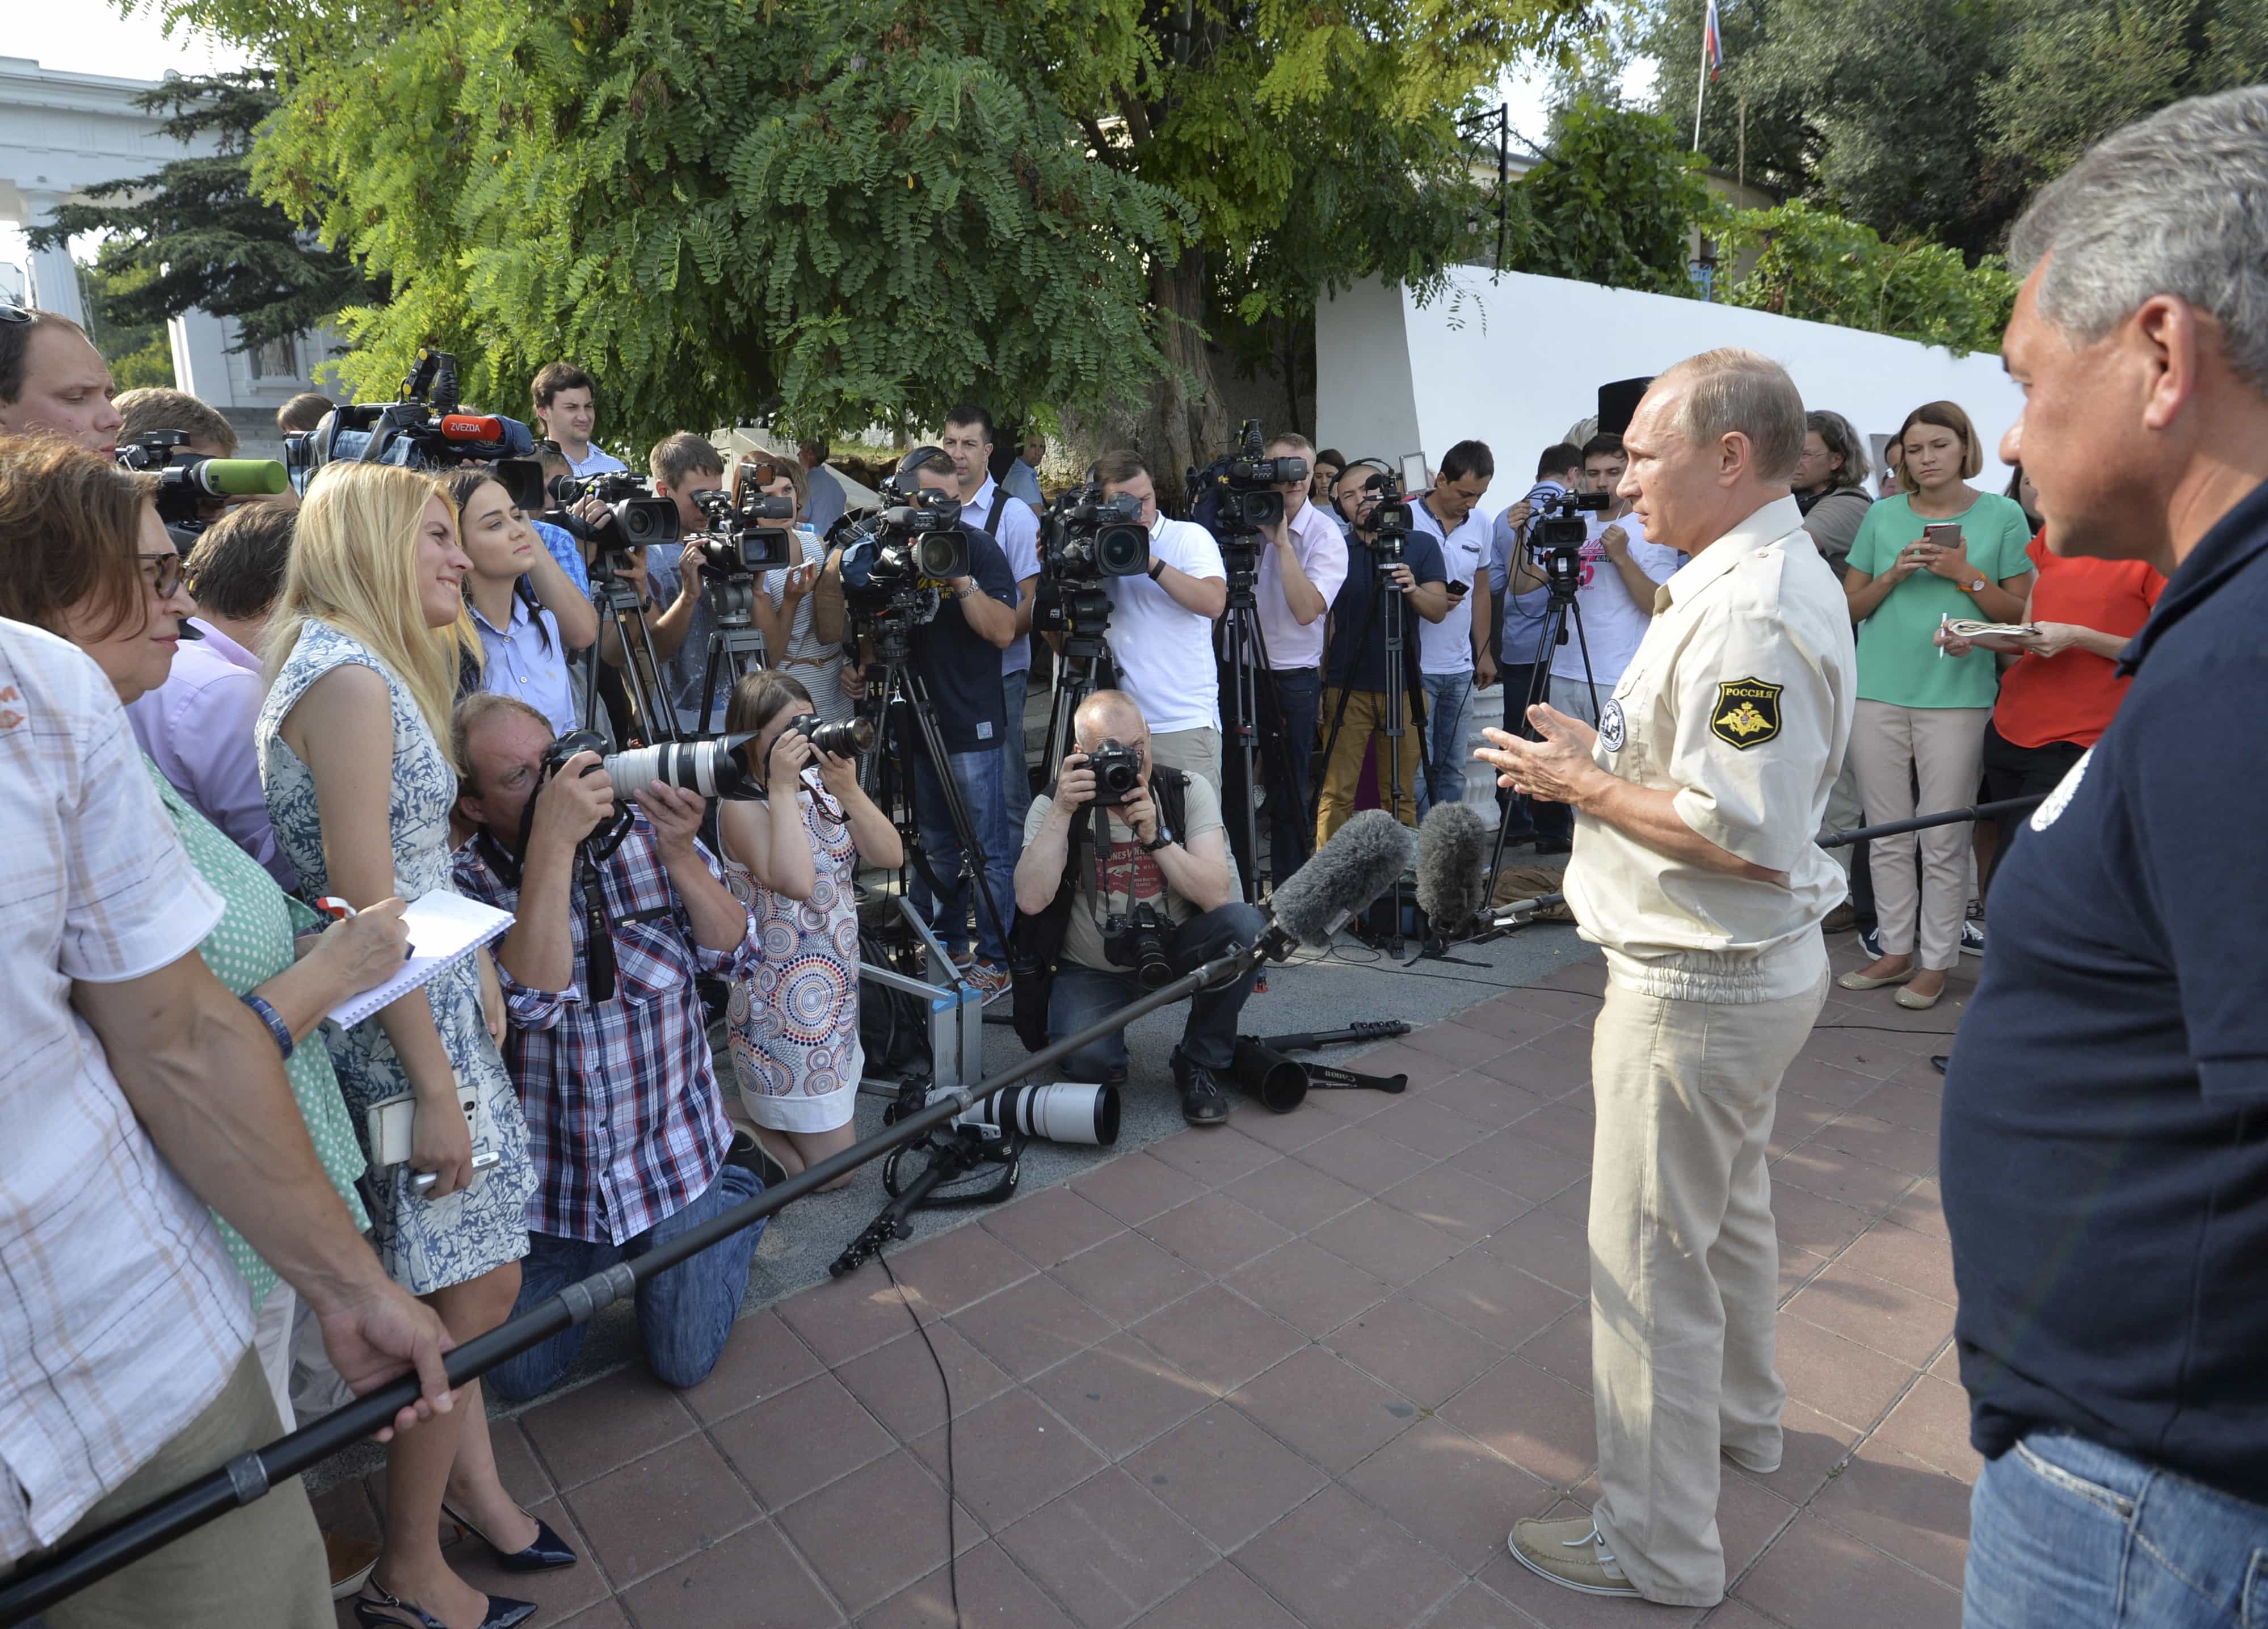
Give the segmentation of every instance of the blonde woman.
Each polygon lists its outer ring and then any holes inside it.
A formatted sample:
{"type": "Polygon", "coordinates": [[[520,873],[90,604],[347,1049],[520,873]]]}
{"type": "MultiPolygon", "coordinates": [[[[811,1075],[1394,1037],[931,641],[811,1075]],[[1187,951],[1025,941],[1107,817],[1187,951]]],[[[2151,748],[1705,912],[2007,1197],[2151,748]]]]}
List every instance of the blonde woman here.
{"type": "MultiPolygon", "coordinates": [[[[396,894],[407,901],[449,887],[448,819],[457,785],[446,746],[465,615],[458,517],[435,479],[400,468],[357,464],[327,468],[310,487],[268,639],[269,693],[254,731],[276,839],[292,860],[307,896],[338,895],[359,909],[396,894]]],[[[467,962],[350,1030],[327,1028],[335,1067],[359,1137],[371,1104],[409,1091],[416,1101],[411,1158],[366,1179],[373,1240],[390,1275],[433,1305],[460,1344],[500,1323],[513,1305],[527,1242],[523,1213],[534,1184],[524,1119],[484,1011],[485,969],[467,962]],[[479,1088],[479,1143],[497,1162],[476,1175],[475,1132],[458,1107],[459,1082],[479,1088]],[[419,1171],[434,1174],[430,1190],[414,1186],[419,1171]]],[[[464,1388],[453,1413],[389,1445],[387,1526],[381,1557],[355,1613],[368,1629],[504,1629],[533,1613],[532,1603],[487,1596],[459,1578],[442,1557],[438,1537],[446,1497],[460,1525],[485,1536],[514,1567],[568,1564],[575,1556],[512,1501],[498,1480],[476,1383],[464,1388]]]]}

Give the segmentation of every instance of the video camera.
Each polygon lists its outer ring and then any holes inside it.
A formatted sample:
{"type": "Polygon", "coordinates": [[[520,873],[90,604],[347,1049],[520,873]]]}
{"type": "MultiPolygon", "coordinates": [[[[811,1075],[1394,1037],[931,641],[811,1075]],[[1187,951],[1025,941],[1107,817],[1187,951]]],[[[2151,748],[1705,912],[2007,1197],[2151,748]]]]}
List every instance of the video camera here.
{"type": "Polygon", "coordinates": [[[1148,530],[1140,519],[1141,499],[1127,492],[1105,499],[1095,483],[1069,488],[1048,510],[1042,527],[1041,554],[1042,573],[1058,582],[1091,584],[1109,577],[1131,577],[1147,572],[1150,564],[1148,530]]]}
{"type": "Polygon", "coordinates": [[[872,616],[898,616],[915,623],[928,623],[938,610],[937,586],[972,573],[968,540],[961,526],[961,505],[955,493],[939,489],[907,490],[894,481],[882,488],[887,507],[854,518],[847,515],[829,537],[841,542],[843,555],[841,572],[846,601],[852,611],[872,616]]]}
{"type": "Polygon", "coordinates": [[[156,504],[159,517],[170,530],[196,532],[207,524],[201,512],[205,502],[233,497],[281,494],[290,487],[285,465],[275,461],[219,458],[177,451],[192,439],[187,431],[158,429],[117,447],[116,458],[122,468],[158,475],[159,485],[156,504]]]}
{"type": "Polygon", "coordinates": [[[1542,509],[1531,517],[1528,542],[1531,557],[1543,567],[1548,586],[1557,594],[1570,598],[1580,589],[1580,556],[1590,532],[1583,512],[1603,512],[1610,506],[1610,493],[1580,492],[1570,490],[1547,498],[1542,509]]]}
{"type": "Polygon", "coordinates": [[[312,454],[316,466],[341,461],[393,464],[413,468],[446,470],[470,462],[489,462],[519,507],[532,514],[544,509],[546,495],[541,464],[534,458],[534,439],[526,424],[501,415],[460,413],[456,357],[445,352],[422,349],[397,402],[381,405],[348,405],[335,409],[317,434],[312,454]]]}
{"type": "Polygon", "coordinates": [[[1219,537],[1251,536],[1284,520],[1285,495],[1276,489],[1282,484],[1306,484],[1311,471],[1307,460],[1291,456],[1263,457],[1264,444],[1257,418],[1242,422],[1237,448],[1188,477],[1193,509],[1219,537]],[[1207,520],[1207,497],[1211,499],[1207,520]]]}
{"type": "Polygon", "coordinates": [[[726,578],[749,576],[801,564],[801,552],[790,528],[768,523],[792,520],[794,511],[792,499],[752,493],[736,503],[733,496],[721,489],[692,494],[692,500],[703,512],[707,529],[695,536],[709,570],[726,578]]]}
{"type": "Polygon", "coordinates": [[[1406,542],[1415,527],[1412,510],[1402,476],[1376,459],[1356,460],[1340,476],[1340,490],[1343,493],[1358,467],[1367,466],[1375,472],[1361,480],[1357,490],[1378,493],[1378,503],[1369,520],[1375,534],[1368,544],[1381,578],[1403,562],[1406,542]]]}

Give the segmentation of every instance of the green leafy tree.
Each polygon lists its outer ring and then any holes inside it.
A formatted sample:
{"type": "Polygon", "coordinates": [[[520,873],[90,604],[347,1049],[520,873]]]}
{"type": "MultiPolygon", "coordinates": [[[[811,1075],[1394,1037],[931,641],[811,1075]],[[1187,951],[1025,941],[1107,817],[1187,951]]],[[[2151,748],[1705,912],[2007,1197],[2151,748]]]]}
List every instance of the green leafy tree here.
{"type": "Polygon", "coordinates": [[[1647,113],[1607,107],[1584,97],[1558,111],[1549,155],[1528,172],[1514,192],[1521,216],[1512,269],[1673,295],[1690,293],[1690,238],[1694,228],[1712,224],[1720,211],[1700,173],[1701,162],[1667,120],[1647,113]]]}
{"type": "Polygon", "coordinates": [[[1998,256],[1985,256],[1973,269],[1952,248],[1923,241],[1886,242],[1871,229],[1798,199],[1777,209],[1731,212],[1719,229],[1720,254],[1729,260],[1754,250],[1755,264],[1721,295],[1725,302],[1800,319],[1855,328],[1948,348],[1955,353],[1997,350],[2013,306],[2016,283],[1998,256]]]}
{"type": "Polygon", "coordinates": [[[1204,340],[1210,324],[1256,326],[1310,312],[1318,291],[1376,274],[1427,284],[1468,241],[1476,195],[1454,115],[1521,50],[1550,43],[1576,0],[1286,4],[1282,0],[1104,0],[1094,6],[974,0],[572,0],[542,8],[517,0],[210,0],[194,16],[278,63],[286,102],[263,136],[255,172],[264,192],[393,289],[390,303],[350,307],[349,380],[367,392],[396,380],[419,342],[457,349],[476,389],[501,402],[544,359],[571,354],[606,379],[614,424],[636,434],[757,413],[811,431],[925,420],[970,392],[1012,417],[1033,403],[1138,423],[1163,468],[1189,461],[1226,431],[1204,340]]]}
{"type": "Polygon", "coordinates": [[[303,240],[287,214],[253,192],[251,151],[260,125],[280,104],[271,75],[259,70],[198,77],[174,77],[135,100],[144,112],[166,114],[160,131],[185,144],[210,136],[217,151],[170,160],[151,174],[89,188],[89,203],[65,206],[29,234],[34,248],[62,245],[78,234],[108,233],[101,252],[103,319],[118,328],[147,329],[195,307],[237,321],[239,350],[315,328],[340,306],[369,293],[363,277],[348,258],[303,240]]]}
{"type": "Polygon", "coordinates": [[[130,310],[140,288],[155,273],[139,264],[124,264],[128,247],[114,240],[104,244],[95,261],[77,268],[90,336],[106,360],[119,390],[153,387],[173,387],[175,382],[169,335],[164,321],[134,321],[120,316],[122,310],[130,310]]]}

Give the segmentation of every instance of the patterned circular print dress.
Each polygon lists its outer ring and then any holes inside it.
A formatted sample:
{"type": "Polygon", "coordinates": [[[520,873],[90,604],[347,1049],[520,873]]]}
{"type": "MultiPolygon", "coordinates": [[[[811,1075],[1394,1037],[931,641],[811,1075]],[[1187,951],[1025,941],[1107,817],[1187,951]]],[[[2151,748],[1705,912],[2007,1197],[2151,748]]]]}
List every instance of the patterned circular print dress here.
{"type": "MultiPolygon", "coordinates": [[[[376,1248],[390,1276],[411,1294],[422,1295],[479,1276],[526,1254],[526,1205],[535,1186],[526,1124],[510,1075],[485,1027],[477,967],[469,956],[424,986],[435,1023],[460,1082],[480,1087],[482,1123],[475,1147],[495,1149],[500,1161],[463,1190],[433,1200],[415,1193],[409,1163],[369,1170],[364,1184],[376,1248]]],[[[457,779],[406,686],[367,648],[329,623],[309,622],[277,676],[255,724],[263,787],[276,840],[295,865],[304,892],[313,898],[330,892],[312,774],[279,733],[282,722],[315,680],[342,664],[366,665],[384,677],[391,698],[394,756],[389,815],[397,895],[412,902],[431,890],[451,891],[447,837],[457,779]]],[[[343,1097],[368,1158],[366,1108],[410,1089],[410,1082],[377,1015],[344,1031],[327,1020],[323,1030],[343,1097]]]]}
{"type": "Polygon", "coordinates": [[[730,1049],[744,1107],[756,1124],[773,1130],[815,1134],[850,1123],[865,1060],[858,1025],[858,932],[854,882],[858,857],[840,804],[824,787],[813,791],[809,776],[798,791],[805,827],[814,846],[815,880],[810,901],[795,901],[757,885],[743,867],[727,863],[727,883],[750,906],[758,925],[762,959],[754,980],[733,984],[728,1012],[730,1049]]]}

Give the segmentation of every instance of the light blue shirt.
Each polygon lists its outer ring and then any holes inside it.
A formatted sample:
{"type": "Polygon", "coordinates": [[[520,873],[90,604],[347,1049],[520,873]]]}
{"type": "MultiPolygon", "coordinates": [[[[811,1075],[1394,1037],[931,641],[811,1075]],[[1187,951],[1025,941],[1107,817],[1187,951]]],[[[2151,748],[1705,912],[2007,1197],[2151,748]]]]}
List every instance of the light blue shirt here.
{"type": "Polygon", "coordinates": [[[1035,469],[1020,457],[1011,460],[1007,471],[998,483],[1012,496],[1022,499],[1032,506],[1035,512],[1043,509],[1045,505],[1035,469]]]}
{"type": "Polygon", "coordinates": [[[564,529],[548,522],[534,520],[533,525],[549,551],[579,592],[587,596],[591,591],[586,568],[576,539],[564,529]]]}
{"type": "MultiPolygon", "coordinates": [[[[1506,599],[1513,551],[1525,547],[1525,538],[1508,523],[1510,510],[1516,505],[1508,505],[1494,520],[1489,571],[1491,589],[1504,607],[1500,635],[1501,663],[1509,666],[1523,666],[1534,661],[1549,606],[1549,589],[1539,587],[1506,599]]],[[[1533,486],[1524,497],[1533,509],[1540,508],[1543,498],[1562,494],[1566,489],[1557,482],[1543,481],[1533,486]]]]}
{"type": "Polygon", "coordinates": [[[532,608],[516,589],[509,626],[499,631],[475,608],[473,618],[483,647],[482,689],[522,700],[544,716],[558,735],[579,727],[563,646],[556,617],[547,608],[532,608]]]}
{"type": "Polygon", "coordinates": [[[578,479],[600,474],[626,472],[628,468],[623,462],[593,444],[585,458],[580,461],[569,461],[571,472],[578,479]]]}
{"type": "MultiPolygon", "coordinates": [[[[1020,586],[1025,579],[1036,576],[1040,571],[1038,518],[1034,509],[1012,493],[1002,505],[998,528],[991,533],[1007,560],[1011,574],[1020,586]]],[[[999,486],[989,476],[975,495],[961,506],[962,526],[984,530],[999,486]]],[[[1002,674],[1028,670],[1031,661],[1030,643],[1028,637],[1015,639],[1002,653],[1002,674]]]]}
{"type": "Polygon", "coordinates": [[[806,483],[808,494],[806,519],[814,531],[823,538],[828,530],[845,511],[847,499],[844,490],[834,474],[822,464],[806,471],[806,483]]]}

